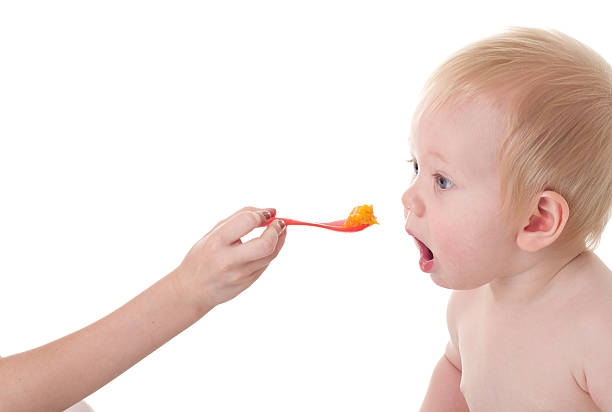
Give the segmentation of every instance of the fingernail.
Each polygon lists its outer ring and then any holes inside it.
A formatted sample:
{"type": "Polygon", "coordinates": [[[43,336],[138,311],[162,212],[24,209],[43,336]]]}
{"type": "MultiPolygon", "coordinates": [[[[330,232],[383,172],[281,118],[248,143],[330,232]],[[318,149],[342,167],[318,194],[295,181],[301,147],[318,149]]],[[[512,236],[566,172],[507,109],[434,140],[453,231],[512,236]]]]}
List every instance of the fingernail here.
{"type": "Polygon", "coordinates": [[[278,233],[282,233],[284,231],[286,227],[286,223],[282,220],[278,220],[280,228],[280,232],[278,233]]]}
{"type": "Polygon", "coordinates": [[[268,210],[264,210],[262,213],[264,217],[266,222],[271,219],[272,215],[272,213],[268,210]]]}

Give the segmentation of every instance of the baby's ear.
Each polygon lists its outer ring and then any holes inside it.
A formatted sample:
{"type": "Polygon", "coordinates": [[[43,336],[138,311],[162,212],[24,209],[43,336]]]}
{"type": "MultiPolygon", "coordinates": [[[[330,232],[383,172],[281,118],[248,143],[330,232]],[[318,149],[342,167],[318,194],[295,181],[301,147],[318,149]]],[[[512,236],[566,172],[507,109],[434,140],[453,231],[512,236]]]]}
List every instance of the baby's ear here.
{"type": "Polygon", "coordinates": [[[565,199],[559,194],[553,191],[544,191],[539,195],[535,208],[531,210],[527,224],[519,229],[517,240],[517,244],[521,250],[531,252],[535,252],[548,246],[554,242],[562,232],[569,216],[569,207],[565,199]]]}

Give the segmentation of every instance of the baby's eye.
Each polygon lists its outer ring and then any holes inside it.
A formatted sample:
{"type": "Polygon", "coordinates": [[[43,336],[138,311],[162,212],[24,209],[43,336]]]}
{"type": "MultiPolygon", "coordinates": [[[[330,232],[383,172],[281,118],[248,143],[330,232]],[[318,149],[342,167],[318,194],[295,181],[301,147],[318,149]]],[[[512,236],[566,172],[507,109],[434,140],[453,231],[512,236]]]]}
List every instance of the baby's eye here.
{"type": "Polygon", "coordinates": [[[436,182],[441,189],[446,190],[451,188],[453,184],[450,180],[438,174],[438,175],[434,176],[436,177],[436,182]]]}
{"type": "Polygon", "coordinates": [[[419,168],[418,165],[417,161],[414,159],[409,159],[411,160],[406,160],[406,162],[411,163],[413,169],[414,175],[418,175],[419,168]]]}

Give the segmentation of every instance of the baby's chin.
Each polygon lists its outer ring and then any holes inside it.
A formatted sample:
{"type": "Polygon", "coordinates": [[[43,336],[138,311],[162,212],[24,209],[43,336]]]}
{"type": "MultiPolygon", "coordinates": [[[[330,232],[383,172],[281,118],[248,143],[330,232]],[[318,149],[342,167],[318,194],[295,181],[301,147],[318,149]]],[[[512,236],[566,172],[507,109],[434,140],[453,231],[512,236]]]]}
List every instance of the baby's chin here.
{"type": "Polygon", "coordinates": [[[477,288],[487,283],[486,281],[482,281],[475,279],[466,279],[459,276],[450,276],[443,273],[435,272],[430,274],[430,278],[435,284],[439,286],[447,289],[458,290],[469,290],[477,288]]]}

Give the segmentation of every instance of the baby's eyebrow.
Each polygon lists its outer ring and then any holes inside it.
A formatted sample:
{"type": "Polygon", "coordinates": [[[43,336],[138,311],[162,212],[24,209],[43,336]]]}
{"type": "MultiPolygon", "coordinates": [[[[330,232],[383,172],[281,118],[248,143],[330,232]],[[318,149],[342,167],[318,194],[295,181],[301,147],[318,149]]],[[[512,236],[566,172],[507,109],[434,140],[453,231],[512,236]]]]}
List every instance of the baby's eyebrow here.
{"type": "MultiPolygon", "coordinates": [[[[450,162],[443,157],[440,153],[433,151],[429,151],[425,153],[435,156],[445,163],[450,164],[450,162]]],[[[413,159],[415,157],[411,150],[411,152],[410,153],[413,159]]]]}
{"type": "Polygon", "coordinates": [[[436,152],[427,152],[430,154],[437,157],[442,161],[445,163],[449,164],[449,163],[440,153],[436,152]]]}

